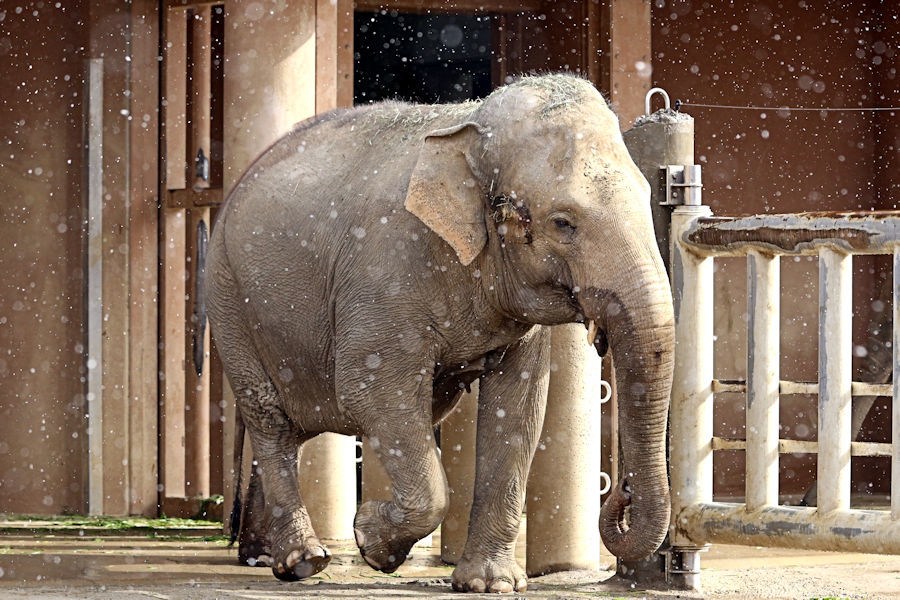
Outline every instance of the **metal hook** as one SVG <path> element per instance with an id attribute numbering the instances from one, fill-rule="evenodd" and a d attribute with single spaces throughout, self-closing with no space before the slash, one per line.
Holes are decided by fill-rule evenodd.
<path id="1" fill-rule="evenodd" d="M 659 93 L 663 95 L 664 101 L 665 109 L 670 109 L 670 100 L 669 96 L 665 90 L 656 86 L 648 91 L 645 97 L 645 115 L 649 116 L 651 113 L 651 99 L 654 94 Z"/>

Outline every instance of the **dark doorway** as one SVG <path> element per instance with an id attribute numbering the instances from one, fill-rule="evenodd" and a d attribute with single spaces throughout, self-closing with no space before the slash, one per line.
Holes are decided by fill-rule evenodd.
<path id="1" fill-rule="evenodd" d="M 426 103 L 456 102 L 484 97 L 491 92 L 491 17 L 486 15 L 427 14 L 402 13 L 395 11 L 355 12 L 354 104 L 362 104 L 389 99 Z"/>

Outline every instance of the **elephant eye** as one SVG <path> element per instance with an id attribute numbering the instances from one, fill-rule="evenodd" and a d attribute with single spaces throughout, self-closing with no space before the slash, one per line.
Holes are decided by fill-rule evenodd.
<path id="1" fill-rule="evenodd" d="M 568 229 L 569 230 L 574 231 L 576 228 L 569 220 L 563 217 L 556 217 L 553 221 L 554 225 L 558 228 L 562 230 Z"/>

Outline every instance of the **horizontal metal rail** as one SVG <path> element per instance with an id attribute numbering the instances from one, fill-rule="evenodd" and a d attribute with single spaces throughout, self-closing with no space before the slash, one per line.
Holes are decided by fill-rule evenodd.
<path id="1" fill-rule="evenodd" d="M 890 511 L 853 509 L 825 514 L 816 508 L 804 507 L 770 506 L 749 512 L 743 504 L 706 502 L 689 505 L 680 515 L 680 527 L 690 538 L 715 543 L 855 552 L 889 554 L 900 554 L 900 521 L 891 519 Z"/>
<path id="2" fill-rule="evenodd" d="M 900 211 L 816 212 L 738 217 L 703 217 L 696 219 L 680 238 L 680 242 L 697 255 L 722 257 L 746 255 L 752 248 L 776 255 L 818 255 L 821 248 L 831 248 L 854 254 L 890 254 L 900 241 Z"/>
<path id="3" fill-rule="evenodd" d="M 893 383 L 882 384 L 853 381 L 851 385 L 851 396 L 878 396 L 891 397 L 893 392 Z M 815 382 L 800 382 L 779 380 L 779 395 L 795 395 L 804 394 L 817 395 L 819 391 L 819 384 Z M 715 379 L 712 383 L 712 393 L 735 392 L 744 394 L 747 390 L 747 381 L 742 379 L 724 380 Z"/>
<path id="4" fill-rule="evenodd" d="M 871 456 L 888 457 L 892 456 L 892 443 L 866 442 L 851 442 L 850 456 Z M 778 454 L 785 454 L 793 453 L 800 454 L 818 454 L 818 441 L 778 439 Z M 713 437 L 711 441 L 712 450 L 747 450 L 747 440 Z"/>

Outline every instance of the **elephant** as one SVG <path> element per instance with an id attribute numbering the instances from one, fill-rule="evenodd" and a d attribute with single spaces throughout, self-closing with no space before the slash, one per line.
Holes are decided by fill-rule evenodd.
<path id="1" fill-rule="evenodd" d="M 514 555 L 529 467 L 539 440 L 549 379 L 549 326 L 582 322 L 600 355 L 610 349 L 615 360 L 626 474 L 600 511 L 601 538 L 612 553 L 631 561 L 655 551 L 667 533 L 670 507 L 664 442 L 673 365 L 674 325 L 672 296 L 652 227 L 648 185 L 624 146 L 616 114 L 590 82 L 570 74 L 521 77 L 479 101 L 442 105 L 418 105 L 391 101 L 332 111 L 302 122 L 260 155 L 226 197 L 211 237 L 207 263 L 208 311 L 212 332 L 255 456 L 238 539 L 241 562 L 271 565 L 276 578 L 295 581 L 325 569 L 331 555 L 312 528 L 297 481 L 299 447 L 322 431 L 368 438 L 392 483 L 392 500 L 362 502 L 352 523 L 359 551 L 372 568 L 391 573 L 402 564 L 414 543 L 437 528 L 448 506 L 448 488 L 433 430 L 473 381 L 479 379 L 475 488 L 466 545 L 451 579 L 455 591 L 523 592 L 528 582 Z"/>

